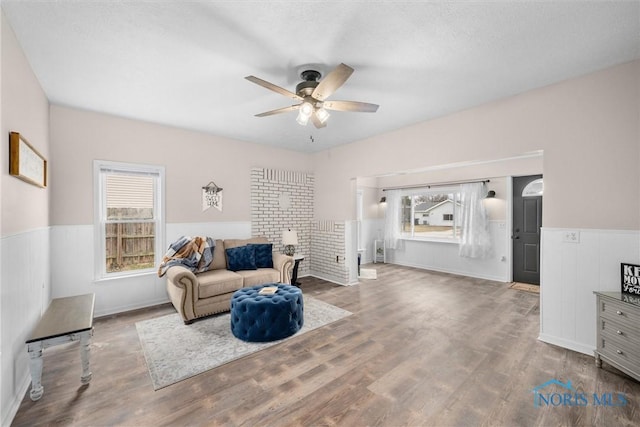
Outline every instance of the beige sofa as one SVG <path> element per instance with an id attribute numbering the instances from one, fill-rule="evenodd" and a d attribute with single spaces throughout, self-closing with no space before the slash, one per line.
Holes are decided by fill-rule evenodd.
<path id="1" fill-rule="evenodd" d="M 198 318 L 230 310 L 230 302 L 232 294 L 239 289 L 265 283 L 288 283 L 291 269 L 293 265 L 293 257 L 282 254 L 273 251 L 273 268 L 260 268 L 252 270 L 231 271 L 227 269 L 228 263 L 226 253 L 226 249 L 242 246 L 249 244 L 269 243 L 265 237 L 256 237 L 249 239 L 238 239 L 216 240 L 213 259 L 208 271 L 196 274 L 183 266 L 172 266 L 166 271 L 167 281 L 167 290 L 171 301 L 186 325 Z"/>

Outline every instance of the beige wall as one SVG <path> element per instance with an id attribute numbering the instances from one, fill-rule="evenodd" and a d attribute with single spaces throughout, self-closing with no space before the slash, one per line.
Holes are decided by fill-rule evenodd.
<path id="1" fill-rule="evenodd" d="M 639 183 L 640 133 L 638 125 L 640 60 L 567 81 L 357 142 L 314 154 L 314 165 L 316 176 L 316 219 L 352 219 L 356 216 L 349 202 L 353 196 L 349 188 L 349 179 L 359 176 L 374 176 L 393 172 L 466 162 L 479 162 L 515 157 L 543 149 L 543 170 L 545 182 L 544 226 L 549 227 L 640 229 L 640 200 Z M 610 206 L 619 206 L 613 218 L 610 213 Z M 606 203 L 596 202 L 606 198 Z"/>
<path id="2" fill-rule="evenodd" d="M 311 171 L 312 164 L 310 155 L 170 127 L 53 105 L 50 110 L 52 150 L 52 225 L 77 225 L 93 223 L 93 184 L 92 165 L 94 159 L 163 165 L 166 169 L 166 220 L 171 223 L 182 222 L 251 221 L 250 198 L 250 186 L 251 168 L 256 167 L 303 171 Z M 211 181 L 223 188 L 223 212 L 212 209 L 201 212 L 201 187 Z"/>
<path id="3" fill-rule="evenodd" d="M 9 425 L 25 394 L 28 384 L 28 357 L 23 344 L 50 301 L 49 218 L 49 200 L 50 190 L 34 186 L 9 175 L 9 131 L 18 131 L 41 153 L 49 159 L 48 102 L 4 15 L 0 11 L 0 83 L 1 91 L 0 114 L 0 224 L 0 279 L 0 425 Z"/>
<path id="4" fill-rule="evenodd" d="M 1 235 L 5 236 L 33 229 L 49 226 L 49 189 L 43 189 L 27 183 L 9 175 L 9 162 L 7 156 L 9 149 L 9 131 L 15 131 L 24 136 L 45 158 L 49 160 L 48 101 L 42 89 L 20 47 L 10 26 L 2 13 L 2 70 L 1 74 L 2 94 L 1 103 L 2 119 L 0 137 L 0 147 L 2 199 L 2 212 Z"/>

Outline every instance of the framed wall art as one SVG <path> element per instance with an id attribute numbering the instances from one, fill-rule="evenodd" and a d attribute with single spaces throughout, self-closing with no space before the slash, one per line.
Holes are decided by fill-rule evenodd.
<path id="1" fill-rule="evenodd" d="M 10 132 L 9 157 L 9 174 L 29 183 L 44 188 L 47 186 L 47 160 L 21 135 L 17 132 Z"/>
<path id="2" fill-rule="evenodd" d="M 640 296 L 640 265 L 633 264 L 621 263 L 621 292 L 626 294 L 630 294 Z"/>

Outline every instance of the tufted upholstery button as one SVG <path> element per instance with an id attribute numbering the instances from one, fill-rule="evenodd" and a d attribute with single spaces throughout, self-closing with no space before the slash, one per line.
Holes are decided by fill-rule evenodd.
<path id="1" fill-rule="evenodd" d="M 231 325 L 232 333 L 239 339 L 252 342 L 263 342 L 279 340 L 295 334 L 303 325 L 303 297 L 299 288 L 284 284 L 270 284 L 241 289 L 234 293 L 231 303 Z M 272 295 L 260 295 L 259 290 L 266 286 L 278 286 L 277 292 Z"/>

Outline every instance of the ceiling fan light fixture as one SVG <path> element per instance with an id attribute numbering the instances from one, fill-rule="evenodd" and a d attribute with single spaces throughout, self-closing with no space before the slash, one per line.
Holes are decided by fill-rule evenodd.
<path id="1" fill-rule="evenodd" d="M 249 81 L 277 93 L 301 102 L 294 105 L 265 112 L 255 116 L 262 117 L 298 110 L 296 121 L 302 126 L 306 126 L 310 119 L 316 128 L 324 128 L 331 114 L 326 110 L 357 112 L 376 112 L 379 106 L 375 104 L 353 101 L 326 101 L 330 96 L 345 83 L 354 71 L 354 69 L 345 64 L 341 63 L 326 75 L 318 71 L 318 65 L 306 65 L 299 69 L 301 77 L 303 81 L 297 84 L 295 93 L 269 82 L 254 76 L 244 77 Z"/>
<path id="2" fill-rule="evenodd" d="M 324 108 L 320 108 L 316 111 L 316 115 L 318 119 L 321 123 L 325 123 L 328 119 L 330 116 L 329 112 L 325 109 Z"/>
<path id="3" fill-rule="evenodd" d="M 296 120 L 300 125 L 305 126 L 306 126 L 310 118 L 314 111 L 314 108 L 312 104 L 308 102 L 303 102 L 300 107 L 298 115 Z"/>

